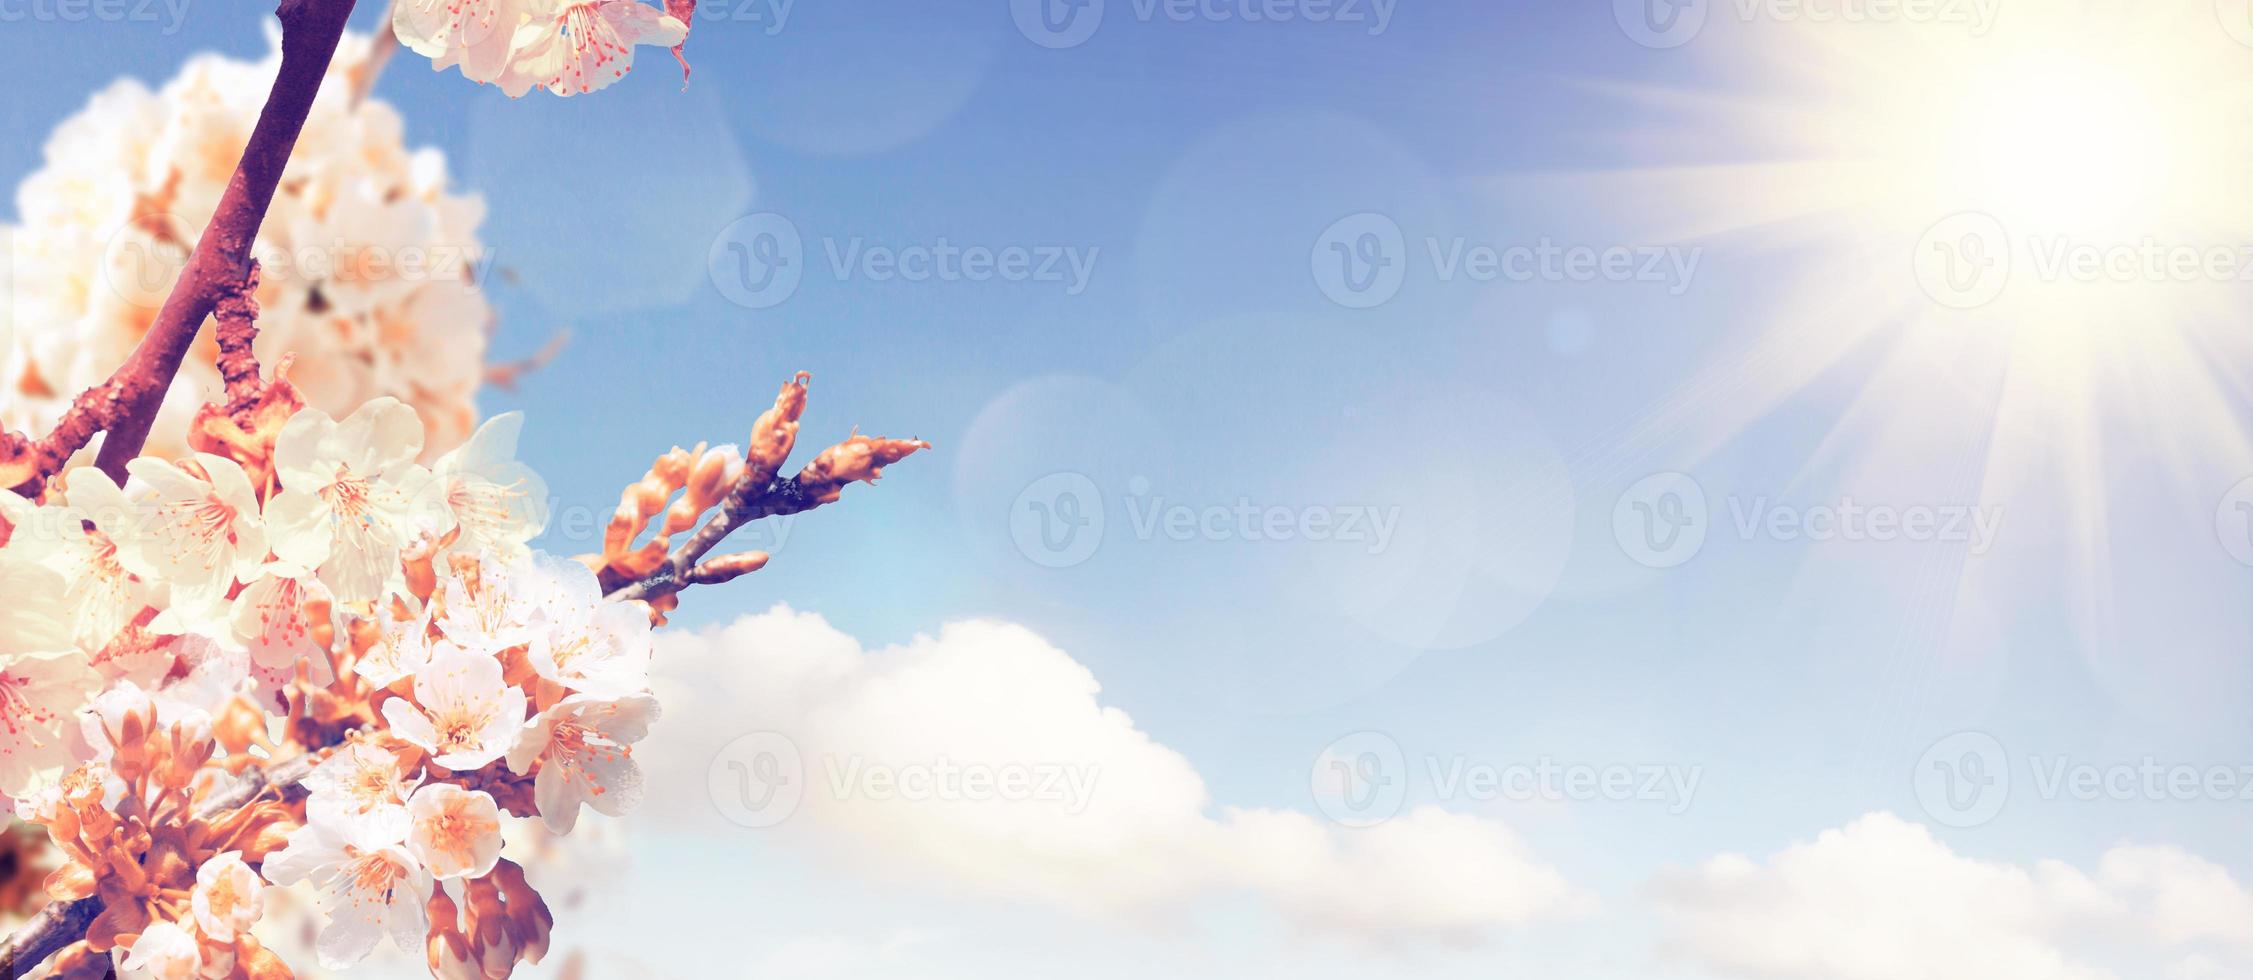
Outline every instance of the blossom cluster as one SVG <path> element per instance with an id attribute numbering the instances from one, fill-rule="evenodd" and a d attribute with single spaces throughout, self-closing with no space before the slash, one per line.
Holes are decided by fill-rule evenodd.
<path id="1" fill-rule="evenodd" d="M 340 46 L 250 253 L 261 261 L 259 355 L 271 364 L 285 351 L 297 356 L 292 374 L 316 406 L 341 417 L 377 396 L 394 396 L 413 406 L 426 423 L 431 457 L 460 443 L 474 427 L 491 309 L 476 280 L 491 264 L 477 233 L 486 215 L 483 201 L 455 189 L 440 151 L 407 147 L 402 116 L 389 104 L 356 91 L 374 69 L 371 39 L 348 34 Z M 128 78 L 104 89 L 49 136 L 43 165 L 17 188 L 18 225 L 0 231 L 0 358 L 0 429 L 48 432 L 79 393 L 107 379 L 148 332 L 227 185 L 280 64 L 278 53 L 255 63 L 209 54 L 197 56 L 157 91 Z M 191 417 L 221 388 L 215 348 L 207 339 L 189 352 L 150 435 L 148 451 L 170 458 L 185 453 Z"/>
<path id="2" fill-rule="evenodd" d="M 504 820 L 538 818 L 550 832 L 569 832 L 583 807 L 616 816 L 639 801 L 641 776 L 631 750 L 659 713 L 647 689 L 652 626 L 646 607 L 609 601 L 588 565 L 534 553 L 526 545 L 545 525 L 544 486 L 513 454 L 520 417 L 498 416 L 428 469 L 419 463 L 423 429 L 411 407 L 380 398 L 340 422 L 315 408 L 295 413 L 272 437 L 270 464 L 251 467 L 209 451 L 178 463 L 140 457 L 123 487 L 93 467 L 69 471 L 44 503 L 1 494 L 0 582 L 15 597 L 0 616 L 0 789 L 14 796 L 19 817 L 45 824 L 69 862 L 48 881 L 54 900 L 101 896 L 105 910 L 77 957 L 107 952 L 122 976 L 258 976 L 274 957 L 247 938 L 263 885 L 310 884 L 328 920 L 317 945 L 322 965 L 339 969 L 366 955 L 384 935 L 427 956 L 436 975 L 501 977 L 545 951 L 551 917 L 516 863 L 502 857 Z M 282 751 L 273 734 L 319 759 L 303 780 L 301 810 L 260 793 L 251 804 L 204 815 L 202 803 L 246 788 L 234 775 Z"/>
<path id="3" fill-rule="evenodd" d="M 393 7 L 394 27 L 403 46 L 431 58 L 435 71 L 458 66 L 465 78 L 497 86 L 514 99 L 539 86 L 561 96 L 593 92 L 623 78 L 631 69 L 637 46 L 677 47 L 685 40 L 689 26 L 681 19 L 640 0 L 400 0 Z"/>

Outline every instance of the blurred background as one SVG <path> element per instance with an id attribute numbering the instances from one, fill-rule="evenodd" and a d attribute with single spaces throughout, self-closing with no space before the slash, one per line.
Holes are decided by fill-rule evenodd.
<path id="1" fill-rule="evenodd" d="M 2246 441 L 2253 19 L 2244 0 L 1626 0 L 1564 4 L 1437 4 L 1406 0 L 992 0 L 934 5 L 825 0 L 704 0 L 688 45 L 689 82 L 659 48 L 605 92 L 512 100 L 403 51 L 374 85 L 412 146 L 439 150 L 454 194 L 482 197 L 478 260 L 489 366 L 531 357 L 568 329 L 556 358 L 474 396 L 477 413 L 526 412 L 522 452 L 557 498 L 546 550 L 594 551 L 618 490 L 672 444 L 736 442 L 793 371 L 814 376 L 801 456 L 860 430 L 935 443 L 838 505 L 759 529 L 767 570 L 687 599 L 660 654 L 666 717 L 645 747 L 650 802 L 532 870 L 558 901 L 558 947 L 539 975 L 906 976 L 2236 977 L 2252 973 L 2253 660 L 2253 456 Z M 265 58 L 265 4 L 0 0 L 0 175 L 12 185 L 46 166 L 48 136 L 120 76 L 160 89 L 196 53 Z M 424 311 L 419 343 L 471 360 L 482 316 Z M 362 0 L 353 29 L 381 30 L 383 3 Z M 360 974 L 415 975 L 397 955 Z"/>

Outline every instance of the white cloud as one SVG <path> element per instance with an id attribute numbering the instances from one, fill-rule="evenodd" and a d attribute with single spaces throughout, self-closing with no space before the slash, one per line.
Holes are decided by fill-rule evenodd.
<path id="1" fill-rule="evenodd" d="M 1763 862 L 1725 853 L 1693 869 L 1660 875 L 1651 893 L 1669 927 L 1668 947 L 1724 975 L 1799 980 L 2112 980 L 2111 959 L 2131 955 L 2149 976 L 2155 966 L 2184 953 L 2185 943 L 2215 945 L 2172 964 L 2175 976 L 2202 976 L 2218 962 L 2208 954 L 2253 955 L 2253 898 L 2220 867 L 2174 848 L 2122 846 L 2106 853 L 2093 876 L 2061 861 L 2042 860 L 2029 867 L 1960 857 L 1922 827 L 1881 812 L 1787 848 Z"/>
<path id="2" fill-rule="evenodd" d="M 778 608 L 714 630 L 667 635 L 659 651 L 657 690 L 667 715 L 639 753 L 653 764 L 651 811 L 722 829 L 714 796 L 753 776 L 749 759 L 730 769 L 729 743 L 749 733 L 780 732 L 795 756 L 801 799 L 772 833 L 785 840 L 812 839 L 867 872 L 932 879 L 947 892 L 1048 903 L 1091 915 L 1160 920 L 1203 897 L 1249 892 L 1295 926 L 1385 943 L 1415 940 L 1471 941 L 1492 929 L 1580 911 L 1587 902 L 1503 824 L 1424 808 L 1370 829 L 1347 829 L 1298 811 L 1215 807 L 1195 766 L 1098 701 L 1099 684 L 1086 668 L 1026 628 L 993 621 L 959 622 L 900 646 L 870 651 L 816 615 Z M 760 759 L 760 772 L 791 773 Z"/>

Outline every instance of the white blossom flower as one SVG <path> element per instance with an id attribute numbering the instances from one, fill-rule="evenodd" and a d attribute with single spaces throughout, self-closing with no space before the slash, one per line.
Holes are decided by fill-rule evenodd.
<path id="1" fill-rule="evenodd" d="M 500 812 L 494 799 L 484 791 L 466 790 L 452 783 L 431 783 L 417 790 L 407 804 L 412 823 L 406 847 L 437 879 L 478 878 L 493 870 L 503 845 Z"/>
<path id="2" fill-rule="evenodd" d="M 615 699 L 646 691 L 654 640 L 648 617 L 629 604 L 604 601 L 596 574 L 574 560 L 544 557 L 535 563 L 540 574 L 523 580 L 523 588 L 538 590 L 542 618 L 529 646 L 528 658 L 539 676 L 595 698 Z"/>
<path id="3" fill-rule="evenodd" d="M 430 471 L 414 462 L 423 445 L 423 426 L 412 408 L 390 397 L 370 401 L 340 423 L 315 408 L 293 415 L 277 438 L 274 463 L 284 489 L 267 504 L 265 515 L 275 556 L 285 561 L 314 570 L 339 602 L 373 602 L 402 583 L 401 550 L 418 536 L 439 529 L 443 512 Z"/>
<path id="4" fill-rule="evenodd" d="M 73 649 L 72 631 L 59 602 L 0 601 L 0 657 L 30 653 L 54 653 Z M 0 596 L 60 596 L 65 590 L 64 579 L 53 570 L 7 551 L 0 551 Z"/>
<path id="5" fill-rule="evenodd" d="M 352 99 L 349 79 L 367 68 L 370 38 L 349 33 L 342 42 L 251 252 L 263 263 L 257 354 L 269 366 L 284 352 L 299 355 L 292 376 L 315 407 L 340 415 L 372 397 L 394 395 L 417 407 L 431 431 L 425 450 L 431 458 L 460 443 L 474 424 L 492 310 L 477 279 L 485 251 L 477 236 L 485 206 L 454 188 L 441 153 L 409 150 L 399 112 L 379 98 Z M 212 55 L 197 56 L 157 92 L 134 80 L 118 81 L 58 127 L 46 141 L 44 164 L 16 190 L 20 225 L 0 231 L 0 264 L 14 269 L 13 303 L 1 305 L 0 346 L 0 429 L 49 432 L 76 395 L 106 379 L 146 332 L 229 181 L 276 73 L 278 54 L 253 63 Z M 174 459 L 186 456 L 189 421 L 222 387 L 211 344 L 191 350 L 150 433 L 147 454 Z"/>
<path id="6" fill-rule="evenodd" d="M 414 675 L 414 704 L 397 697 L 383 702 L 383 715 L 394 733 L 430 753 L 435 763 L 456 772 L 478 770 L 505 754 L 525 720 L 526 700 L 522 690 L 505 684 L 500 663 L 492 657 L 467 651 L 447 642 L 434 643 L 430 662 Z"/>
<path id="7" fill-rule="evenodd" d="M 491 83 L 499 78 L 507 62 L 516 30 L 535 10 L 553 5 L 551 0 L 403 0 L 393 5 L 393 26 L 403 47 L 432 58 L 434 71 L 459 66 L 464 76 L 480 83 Z"/>
<path id="8" fill-rule="evenodd" d="M 72 651 L 52 654 L 21 654 L 0 658 L 0 793 L 18 795 L 45 774 L 72 761 L 64 732 L 74 713 L 101 682 L 79 653 Z"/>
<path id="9" fill-rule="evenodd" d="M 47 595 L 57 596 L 75 648 L 90 656 L 97 654 L 162 600 L 151 583 L 154 571 L 141 560 L 138 548 L 120 548 L 119 540 L 131 541 L 138 528 L 137 509 L 124 492 L 101 471 L 88 467 L 66 474 L 61 504 L 38 507 L 21 518 L 9 540 L 9 552 L 42 565 L 61 577 L 62 588 Z"/>
<path id="10" fill-rule="evenodd" d="M 248 651 L 253 669 L 271 677 L 292 678 L 299 663 L 305 663 L 318 684 L 333 673 L 325 650 L 314 635 L 315 623 L 308 618 L 308 606 L 326 606 L 331 596 L 306 568 L 277 561 L 266 566 L 236 597 L 231 608 L 231 637 Z"/>
<path id="11" fill-rule="evenodd" d="M 364 741 L 356 741 L 346 744 L 315 768 L 303 781 L 309 792 L 307 804 L 307 820 L 326 823 L 363 822 L 373 823 L 370 834 L 387 839 L 405 839 L 408 823 L 406 801 L 415 786 L 401 774 L 398 755 Z"/>
<path id="12" fill-rule="evenodd" d="M 240 465 L 224 457 L 201 452 L 193 458 L 206 475 L 201 478 L 160 459 L 142 457 L 129 461 L 126 467 L 135 479 L 150 489 L 145 534 L 136 535 L 136 545 L 157 578 L 170 586 L 174 605 L 214 606 L 225 602 L 235 582 L 254 579 L 267 557 L 267 543 L 256 494 Z"/>
<path id="13" fill-rule="evenodd" d="M 172 922 L 157 920 L 150 923 L 129 947 L 121 946 L 112 949 L 112 961 L 121 980 L 197 980 L 203 964 L 199 945 L 188 932 Z"/>
<path id="14" fill-rule="evenodd" d="M 433 468 L 446 506 L 459 530 L 457 550 L 506 562 L 519 560 L 527 554 L 526 544 L 544 530 L 548 515 L 545 484 L 532 469 L 514 458 L 523 420 L 522 413 L 510 412 L 487 419 L 463 446 L 441 457 Z"/>
<path id="15" fill-rule="evenodd" d="M 430 660 L 433 640 L 430 636 L 431 618 L 427 610 L 422 613 L 404 618 L 394 618 L 387 611 L 382 618 L 382 628 L 378 640 L 353 666 L 353 671 L 377 688 L 386 687 L 421 670 Z"/>
<path id="16" fill-rule="evenodd" d="M 147 691 L 131 680 L 122 680 L 92 698 L 79 713 L 79 723 L 85 740 L 94 751 L 97 762 L 110 759 L 117 744 L 137 744 L 157 727 L 156 706 Z"/>
<path id="17" fill-rule="evenodd" d="M 328 919 L 316 942 L 320 965 L 331 970 L 344 970 L 367 956 L 387 933 L 401 950 L 420 956 L 427 928 L 425 905 L 431 895 L 432 879 L 406 848 L 369 822 L 334 823 L 313 821 L 292 832 L 285 847 L 269 855 L 261 867 L 268 882 L 285 887 L 306 880 L 320 892 L 319 905 Z"/>
<path id="18" fill-rule="evenodd" d="M 505 566 L 496 562 L 480 560 L 473 577 L 453 576 L 443 584 L 444 608 L 439 617 L 440 630 L 454 643 L 473 652 L 496 655 L 509 648 L 532 643 L 539 618 L 543 615 L 551 594 L 545 565 L 528 561 Z"/>
<path id="19" fill-rule="evenodd" d="M 558 834 L 572 831 L 582 802 L 608 816 L 619 816 L 638 805 L 643 793 L 642 772 L 632 756 L 632 744 L 643 738 L 659 713 L 658 701 L 648 694 L 638 694 L 607 701 L 576 694 L 556 704 L 527 724 L 507 758 L 509 768 L 520 774 L 530 772 L 535 759 L 540 765 L 534 780 L 535 801 L 548 828 Z"/>
<path id="20" fill-rule="evenodd" d="M 636 47 L 643 45 L 670 47 L 680 44 L 688 33 L 687 24 L 652 5 L 633 0 L 561 0 L 546 17 L 536 17 L 514 35 L 509 62 L 496 83 L 511 97 L 520 97 L 536 85 L 562 96 L 587 93 L 606 87 L 630 72 Z"/>
<path id="21" fill-rule="evenodd" d="M 241 859 L 239 852 L 227 851 L 208 859 L 198 871 L 195 885 L 191 892 L 191 911 L 199 929 L 204 936 L 223 943 L 231 942 L 257 922 L 262 914 L 263 882 Z"/>

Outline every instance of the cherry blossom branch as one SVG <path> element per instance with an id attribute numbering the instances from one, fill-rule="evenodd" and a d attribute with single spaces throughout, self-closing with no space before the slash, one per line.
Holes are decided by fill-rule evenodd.
<path id="1" fill-rule="evenodd" d="M 79 899 L 51 901 L 0 945 L 0 978 L 23 977 L 49 958 L 81 939 L 105 907 L 99 896 Z M 270 788 L 283 791 L 297 784 L 310 774 L 321 753 L 307 753 L 277 764 L 269 771 L 253 765 L 245 769 L 236 785 L 205 798 L 195 807 L 198 819 L 209 819 L 251 803 Z"/>
<path id="2" fill-rule="evenodd" d="M 276 14 L 283 26 L 282 61 L 272 89 L 229 184 L 174 287 L 149 330 L 127 361 L 104 383 L 80 395 L 52 433 L 37 441 L 16 433 L 0 434 L 0 485 L 33 494 L 98 432 L 108 432 L 96 463 L 114 478 L 123 480 L 125 462 L 138 455 L 171 383 L 203 323 L 226 297 L 242 295 L 251 285 L 250 251 L 353 8 L 355 0 L 282 0 Z"/>
<path id="3" fill-rule="evenodd" d="M 51 901 L 12 936 L 0 944 L 0 977 L 13 978 L 25 976 L 50 957 L 81 938 L 104 908 L 100 898 L 87 898 L 73 901 Z"/>
<path id="4" fill-rule="evenodd" d="M 764 566 L 769 556 L 762 552 L 749 552 L 708 560 L 704 557 L 735 531 L 759 519 L 796 514 L 838 500 L 847 484 L 877 481 L 883 468 L 929 446 L 928 442 L 867 437 L 857 434 L 819 454 L 795 476 L 777 478 L 791 453 L 806 400 L 809 376 L 802 372 L 783 386 L 773 406 L 756 420 L 740 474 L 732 481 L 713 515 L 687 539 L 645 570 L 634 566 L 638 553 L 627 548 L 677 485 L 668 485 L 657 472 L 629 493 L 611 527 L 602 573 L 608 598 L 618 601 L 661 600 L 691 585 L 723 583 Z M 677 520 L 682 529 L 706 508 L 691 488 L 686 521 L 668 513 L 668 531 Z M 661 494 L 645 492 L 652 480 Z M 648 547 L 665 548 L 662 537 Z M 682 486 L 694 477 L 683 473 Z"/>

